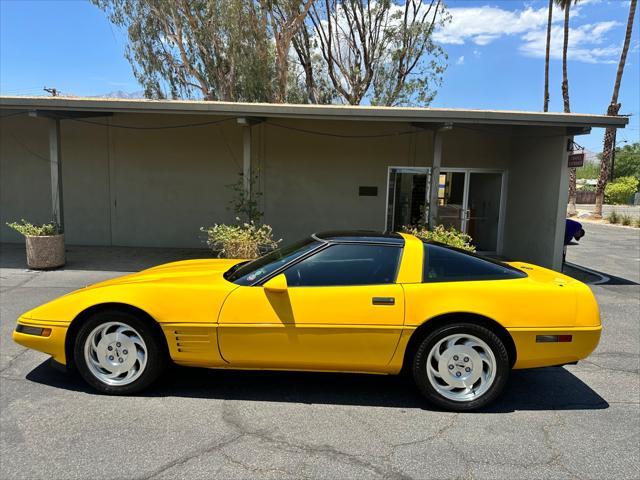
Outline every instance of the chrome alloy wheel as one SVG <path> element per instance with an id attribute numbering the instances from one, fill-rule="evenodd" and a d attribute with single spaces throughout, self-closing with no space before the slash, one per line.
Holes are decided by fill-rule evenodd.
<path id="1" fill-rule="evenodd" d="M 493 352 L 485 342 L 474 335 L 466 334 L 454 334 L 439 340 L 432 348 L 429 353 L 426 364 L 427 373 L 429 381 L 433 387 L 439 394 L 448 399 L 461 402 L 474 400 L 487 392 L 493 383 L 496 375 L 496 360 Z"/>
<path id="2" fill-rule="evenodd" d="M 127 385 L 135 381 L 144 371 L 147 361 L 147 348 L 141 335 L 133 328 L 125 323 L 117 322 L 108 322 L 100 325 L 91 331 L 85 342 L 84 349 L 84 356 L 88 368 L 95 378 L 108 385 L 115 386 Z"/>

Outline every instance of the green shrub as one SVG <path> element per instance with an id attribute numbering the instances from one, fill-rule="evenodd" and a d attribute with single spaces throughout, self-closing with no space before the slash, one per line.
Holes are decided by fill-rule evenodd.
<path id="1" fill-rule="evenodd" d="M 620 222 L 620 216 L 614 209 L 606 218 L 608 222 L 612 224 L 616 224 Z"/>
<path id="2" fill-rule="evenodd" d="M 605 202 L 611 204 L 626 204 L 632 196 L 636 193 L 638 186 L 638 179 L 632 176 L 622 177 L 610 183 L 605 188 Z"/>
<path id="3" fill-rule="evenodd" d="M 471 244 L 472 238 L 468 235 L 459 231 L 452 227 L 447 229 L 442 225 L 438 225 L 432 231 L 423 226 L 404 226 L 402 230 L 424 240 L 440 242 L 441 243 L 451 246 L 474 252 L 477 249 Z"/>
<path id="4" fill-rule="evenodd" d="M 634 222 L 634 226 L 637 228 L 640 228 L 640 217 L 639 217 L 637 218 L 636 218 Z"/>
<path id="5" fill-rule="evenodd" d="M 586 161 L 582 167 L 576 168 L 576 178 L 581 179 L 597 179 L 599 175 L 600 169 L 600 162 L 592 162 Z"/>
<path id="6" fill-rule="evenodd" d="M 232 198 L 229 203 L 230 209 L 234 212 L 236 219 L 240 219 L 248 222 L 259 223 L 264 213 L 259 209 L 259 204 L 258 199 L 263 195 L 257 188 L 259 176 L 255 175 L 250 178 L 250 188 L 252 193 L 249 197 L 245 190 L 243 173 L 239 173 L 239 177 L 235 184 L 230 184 L 225 186 L 232 191 Z"/>
<path id="7" fill-rule="evenodd" d="M 621 224 L 625 226 L 630 226 L 632 222 L 632 218 L 628 215 L 622 215 L 620 219 Z"/>
<path id="8" fill-rule="evenodd" d="M 60 230 L 57 225 L 53 222 L 45 224 L 40 225 L 40 226 L 32 224 L 21 218 L 21 223 L 15 222 L 7 223 L 7 226 L 17 231 L 21 234 L 25 236 L 50 236 L 60 234 Z"/>
<path id="9" fill-rule="evenodd" d="M 256 226 L 253 222 L 235 225 L 215 224 L 209 227 L 202 227 L 201 231 L 207 233 L 207 245 L 221 258 L 228 258 L 251 259 L 259 257 L 262 254 L 277 247 L 278 243 L 282 240 L 274 240 L 271 226 L 267 225 Z"/>

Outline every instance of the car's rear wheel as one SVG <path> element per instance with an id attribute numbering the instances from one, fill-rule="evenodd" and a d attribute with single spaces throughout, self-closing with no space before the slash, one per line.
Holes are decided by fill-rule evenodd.
<path id="1" fill-rule="evenodd" d="M 160 376 L 166 367 L 167 357 L 162 338 L 154 328 L 147 322 L 130 313 L 116 310 L 97 312 L 86 321 L 79 331 L 74 347 L 74 356 L 77 368 L 84 380 L 100 392 L 111 394 L 130 394 L 145 389 Z"/>
<path id="2" fill-rule="evenodd" d="M 454 411 L 470 411 L 484 407 L 500 395 L 507 381 L 510 368 L 507 350 L 499 337 L 489 329 L 471 323 L 459 323 L 441 327 L 428 334 L 417 347 L 413 363 L 413 375 L 417 385 L 427 400 L 441 408 Z"/>

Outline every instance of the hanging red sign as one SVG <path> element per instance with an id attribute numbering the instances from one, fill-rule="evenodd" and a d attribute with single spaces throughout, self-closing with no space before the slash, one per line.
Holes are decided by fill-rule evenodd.
<path id="1" fill-rule="evenodd" d="M 568 167 L 571 168 L 582 167 L 584 164 L 584 160 L 585 156 L 584 152 L 581 152 L 577 153 L 572 153 L 568 155 Z"/>

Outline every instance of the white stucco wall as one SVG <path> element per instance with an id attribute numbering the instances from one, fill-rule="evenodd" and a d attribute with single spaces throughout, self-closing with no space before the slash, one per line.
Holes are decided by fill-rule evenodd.
<path id="1" fill-rule="evenodd" d="M 383 230 L 385 226 L 387 172 L 388 166 L 429 166 L 432 162 L 432 132 L 424 132 L 408 135 L 366 139 L 360 138 L 343 138 L 322 136 L 282 129 L 267 124 L 261 126 L 264 137 L 264 154 L 260 163 L 264 184 L 264 199 L 265 222 L 272 224 L 277 234 L 295 238 L 318 231 L 332 229 L 370 229 Z M 318 131 L 347 135 L 372 135 L 380 133 L 410 130 L 408 126 L 400 124 L 351 124 L 347 122 L 286 122 L 281 120 L 277 123 Z M 378 188 L 378 196 L 359 196 L 359 186 L 374 186 Z"/>
<path id="2" fill-rule="evenodd" d="M 61 129 L 65 223 L 65 233 L 68 244 L 142 246 L 175 246 L 198 247 L 203 245 L 199 227 L 211 223 L 232 221 L 233 215 L 227 208 L 231 195 L 225 186 L 235 182 L 241 169 L 241 129 L 234 123 L 171 130 L 143 130 L 106 127 L 64 119 Z M 21 237 L 5 226 L 5 222 L 23 218 L 40 223 L 51 220 L 51 209 L 48 155 L 48 120 L 21 116 L 3 119 L 0 135 L 1 200 L 0 221 L 0 241 L 12 242 L 21 241 Z M 165 126 L 214 120 L 210 117 L 154 116 L 120 114 L 112 117 L 90 118 L 91 122 L 109 123 L 131 126 Z"/>
<path id="3" fill-rule="evenodd" d="M 242 168 L 242 127 L 233 120 L 222 124 L 176 129 L 125 129 L 66 120 L 62 122 L 62 148 L 66 235 L 68 244 L 176 247 L 200 247 L 205 244 L 198 227 L 216 222 L 233 222 L 233 214 L 228 208 L 232 195 L 227 185 L 235 183 Z M 267 122 L 253 127 L 252 157 L 254 169 L 260 174 L 261 208 L 277 235 L 291 241 L 315 231 L 331 229 L 384 229 L 388 166 L 431 166 L 433 159 L 433 133 L 427 130 L 405 135 L 376 138 L 341 138 L 335 135 L 372 135 L 411 130 L 411 126 L 403 123 L 292 120 L 280 119 L 271 121 L 287 127 L 328 133 L 334 136 L 322 136 L 278 127 Z M 550 266 L 562 251 L 557 246 L 559 214 L 566 203 L 566 155 L 563 150 L 564 137 L 522 137 L 523 132 L 540 135 L 541 129 L 479 126 L 457 127 L 444 133 L 442 167 L 502 168 L 508 170 L 509 182 L 504 241 L 504 254 Z M 4 222 L 24 218 L 40 223 L 51 220 L 50 186 L 48 156 L 48 120 L 23 116 L 2 118 L 0 128 L 0 242 L 19 242 L 21 237 L 6 227 Z M 90 118 L 91 122 L 136 127 L 167 126 L 216 120 L 206 115 L 117 114 L 112 117 Z M 377 186 L 378 196 L 359 197 L 358 186 Z M 557 135 L 562 129 L 547 129 Z"/>
<path id="4" fill-rule="evenodd" d="M 525 260 L 551 268 L 560 269 L 561 265 L 568 192 L 567 138 L 561 129 L 519 128 L 514 131 L 516 136 L 512 144 L 512 153 L 508 173 L 508 198 L 506 211 L 503 254 L 514 259 Z"/>

